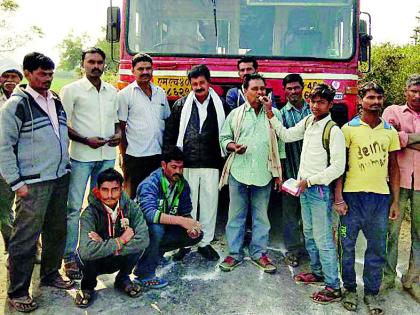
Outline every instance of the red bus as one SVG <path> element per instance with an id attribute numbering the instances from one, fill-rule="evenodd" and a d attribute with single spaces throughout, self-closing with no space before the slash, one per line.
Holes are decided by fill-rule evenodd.
<path id="1" fill-rule="evenodd" d="M 145 52 L 151 55 L 154 61 L 154 83 L 166 90 L 169 100 L 173 101 L 189 92 L 190 88 L 185 72 L 196 64 L 205 64 L 210 68 L 212 77 L 212 86 L 223 97 L 229 88 L 240 85 L 236 62 L 243 55 L 255 56 L 259 64 L 258 72 L 267 79 L 268 87 L 273 90 L 278 104 L 285 104 L 281 81 L 288 73 L 300 73 L 305 80 L 305 95 L 316 84 L 322 82 L 330 84 L 337 90 L 334 109 L 347 119 L 355 115 L 357 98 L 357 83 L 361 63 L 369 69 L 370 49 L 370 24 L 360 19 L 360 0 L 124 0 L 122 10 L 111 6 L 108 10 L 107 40 L 120 43 L 119 89 L 135 79 L 131 73 L 131 57 L 138 52 Z"/>

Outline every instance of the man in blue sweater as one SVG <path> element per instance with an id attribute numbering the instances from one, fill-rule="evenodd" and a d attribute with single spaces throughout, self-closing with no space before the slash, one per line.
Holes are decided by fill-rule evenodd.
<path id="1" fill-rule="evenodd" d="M 191 217 L 192 206 L 189 185 L 183 177 L 183 156 L 181 151 L 176 147 L 173 148 L 164 153 L 160 168 L 155 171 L 139 185 L 136 197 L 148 225 L 149 231 L 150 243 L 144 254 L 138 262 L 134 272 L 136 276 L 135 282 L 139 283 L 146 287 L 155 289 L 162 288 L 169 284 L 166 280 L 156 276 L 155 272 L 161 257 L 165 252 L 194 245 L 200 242 L 203 236 L 200 223 Z"/>

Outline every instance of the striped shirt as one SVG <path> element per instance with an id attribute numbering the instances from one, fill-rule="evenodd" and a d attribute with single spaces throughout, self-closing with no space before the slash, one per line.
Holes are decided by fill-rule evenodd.
<path id="1" fill-rule="evenodd" d="M 285 143 L 286 160 L 281 162 L 284 167 L 284 180 L 291 178 L 297 179 L 300 163 L 300 159 L 302 150 L 303 140 L 289 143 Z M 310 108 L 309 104 L 303 101 L 303 107 L 299 110 L 296 108 L 289 102 L 280 110 L 281 120 L 284 127 L 289 128 L 293 127 L 300 121 L 307 116 L 311 114 Z"/>
<path id="2" fill-rule="evenodd" d="M 127 123 L 126 130 L 126 135 L 128 144 L 126 152 L 130 156 L 140 157 L 156 155 L 162 153 L 163 134 L 165 126 L 165 121 L 170 115 L 170 110 L 166 95 L 163 89 L 151 83 L 152 95 L 150 99 L 138 85 L 136 80 L 118 93 L 118 104 L 119 102 L 118 116 L 119 120 Z"/>
<path id="3" fill-rule="evenodd" d="M 257 116 L 255 112 L 249 104 L 246 103 L 240 106 L 246 106 L 244 117 L 239 138 L 237 143 L 248 146 L 245 153 L 236 155 L 231 168 L 230 174 L 239 182 L 247 185 L 264 186 L 268 184 L 272 178 L 272 174 L 268 168 L 269 146 L 268 118 L 263 107 Z M 219 137 L 221 146 L 226 151 L 226 147 L 229 143 L 234 141 L 235 119 L 237 111 L 242 107 L 238 107 L 231 112 L 226 119 Z M 279 154 L 280 158 L 284 158 L 284 143 L 278 139 L 279 147 Z M 280 115 L 278 110 L 273 107 L 273 112 L 279 119 Z"/>

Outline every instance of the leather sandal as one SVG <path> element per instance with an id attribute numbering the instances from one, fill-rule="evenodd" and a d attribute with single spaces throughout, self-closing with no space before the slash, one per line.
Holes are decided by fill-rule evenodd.
<path id="1" fill-rule="evenodd" d="M 37 309 L 38 305 L 29 295 L 17 298 L 8 298 L 8 301 L 11 307 L 13 307 L 16 311 L 24 313 L 28 313 L 33 311 Z"/>
<path id="2" fill-rule="evenodd" d="M 134 283 L 130 280 L 124 280 L 126 281 L 119 282 L 115 282 L 114 287 L 115 288 L 120 291 L 124 293 L 128 296 L 132 298 L 136 298 L 137 297 L 142 293 L 142 289 L 141 286 L 135 283 Z"/>

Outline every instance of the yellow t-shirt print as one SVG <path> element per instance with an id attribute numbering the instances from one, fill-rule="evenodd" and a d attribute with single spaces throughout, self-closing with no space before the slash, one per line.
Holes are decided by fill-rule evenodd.
<path id="1" fill-rule="evenodd" d="M 399 137 L 397 131 L 392 127 L 383 121 L 378 126 L 373 129 L 357 117 L 341 128 L 345 137 L 346 145 L 349 151 L 348 160 L 348 169 L 346 173 L 344 188 L 343 192 L 370 192 L 382 194 L 389 194 L 389 188 L 387 183 L 389 152 L 395 151 L 400 149 Z"/>

